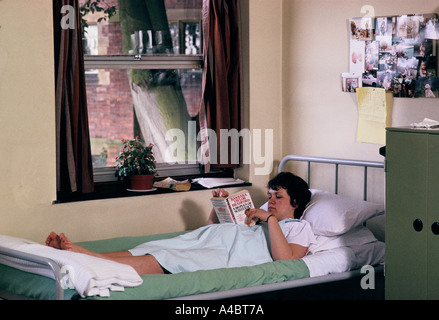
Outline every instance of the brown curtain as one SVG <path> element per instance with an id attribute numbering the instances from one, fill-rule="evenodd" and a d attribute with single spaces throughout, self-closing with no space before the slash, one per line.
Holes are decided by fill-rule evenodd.
<path id="1" fill-rule="evenodd" d="M 82 37 L 78 0 L 53 0 L 55 72 L 56 106 L 56 114 L 57 190 L 59 196 L 75 193 L 89 193 L 94 190 L 93 173 L 88 122 L 86 94 Z M 60 10 L 67 5 L 74 8 L 74 13 Z M 76 21 L 66 20 L 67 13 Z M 68 28 L 61 21 L 68 22 Z M 73 30 L 69 26 L 74 26 Z"/>
<path id="2" fill-rule="evenodd" d="M 202 138 L 202 152 L 206 159 L 210 159 L 210 166 L 206 163 L 206 172 L 211 168 L 234 168 L 238 166 L 231 159 L 230 141 L 220 141 L 220 130 L 241 129 L 241 74 L 240 67 L 241 63 L 239 7 L 237 0 L 203 0 L 204 67 L 202 101 L 199 115 Z M 208 148 L 207 140 L 208 136 L 206 129 L 211 129 L 217 133 L 216 154 Z M 221 145 L 226 143 L 229 145 L 228 156 L 228 162 L 221 161 Z"/>

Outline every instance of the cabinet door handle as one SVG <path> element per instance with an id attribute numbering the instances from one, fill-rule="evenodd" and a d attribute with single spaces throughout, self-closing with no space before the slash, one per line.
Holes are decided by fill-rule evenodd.
<path id="1" fill-rule="evenodd" d="M 413 225 L 414 230 L 418 232 L 422 231 L 423 227 L 423 223 L 421 219 L 420 220 L 419 218 L 414 220 Z M 439 228 L 439 225 L 438 226 Z"/>
<path id="2" fill-rule="evenodd" d="M 433 233 L 433 234 L 438 235 L 439 235 L 439 222 L 434 222 L 431 227 L 431 229 Z"/>

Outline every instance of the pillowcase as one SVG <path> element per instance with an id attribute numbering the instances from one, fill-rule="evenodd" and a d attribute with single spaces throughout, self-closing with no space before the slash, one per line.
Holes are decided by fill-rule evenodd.
<path id="1" fill-rule="evenodd" d="M 312 194 L 310 202 L 304 212 L 302 218 L 310 223 L 315 234 L 325 236 L 334 236 L 343 234 L 356 227 L 362 224 L 369 219 L 373 217 L 384 213 L 384 204 L 375 203 L 367 201 L 345 197 L 321 190 L 310 189 Z"/>
<path id="2" fill-rule="evenodd" d="M 319 252 L 333 249 L 341 247 L 361 246 L 369 243 L 377 241 L 373 234 L 367 227 L 361 225 L 355 228 L 354 228 L 343 234 L 335 236 L 328 236 L 316 235 L 316 243 L 311 244 L 309 248 L 309 252 L 313 254 Z"/>

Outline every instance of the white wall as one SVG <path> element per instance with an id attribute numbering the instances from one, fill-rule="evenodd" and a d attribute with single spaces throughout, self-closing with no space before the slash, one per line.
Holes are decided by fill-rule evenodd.
<path id="1" fill-rule="evenodd" d="M 284 0 L 283 53 L 284 71 L 283 75 L 284 105 L 284 131 L 288 138 L 284 138 L 285 151 L 302 154 L 380 160 L 378 153 L 379 146 L 355 142 L 357 126 L 357 106 L 355 94 L 342 92 L 340 77 L 341 72 L 349 72 L 348 60 L 349 44 L 347 18 L 363 16 L 361 7 L 367 4 L 374 7 L 376 16 L 394 15 L 416 13 L 439 13 L 439 3 L 435 0 L 360 1 L 344 0 Z M 407 98 L 394 98 L 393 126 L 409 125 L 413 121 L 428 117 L 439 120 L 439 99 Z"/>
<path id="2" fill-rule="evenodd" d="M 283 152 L 306 155 L 379 161 L 385 160 L 378 154 L 379 145 L 356 142 L 357 122 L 358 113 L 355 93 L 346 93 L 341 91 L 340 73 L 349 72 L 348 58 L 349 48 L 348 26 L 347 19 L 355 17 L 362 17 L 361 9 L 363 5 L 372 5 L 376 16 L 381 16 L 420 13 L 439 13 L 439 3 L 435 0 L 360 1 L 356 0 L 283 0 L 283 130 L 284 134 L 283 145 Z M 419 121 L 426 117 L 439 120 L 439 99 L 413 98 L 394 98 L 392 126 L 408 125 L 414 121 Z"/>

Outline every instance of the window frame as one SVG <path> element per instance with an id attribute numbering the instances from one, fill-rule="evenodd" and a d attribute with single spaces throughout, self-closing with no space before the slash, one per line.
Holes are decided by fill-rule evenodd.
<path id="1" fill-rule="evenodd" d="M 167 55 L 159 54 L 151 54 L 133 55 L 126 54 L 122 55 L 84 55 L 84 70 L 95 69 L 148 69 L 152 70 L 169 69 L 186 69 L 190 70 L 203 68 L 203 55 L 194 55 L 172 54 Z M 202 174 L 202 169 L 200 164 L 175 164 L 159 163 L 157 166 L 157 176 L 164 178 L 170 176 L 178 177 L 179 176 L 194 176 Z M 118 181 L 118 177 L 115 176 L 116 168 L 115 166 L 112 167 L 103 167 L 93 168 L 94 183 L 104 183 Z"/>
<path id="2" fill-rule="evenodd" d="M 198 69 L 203 71 L 204 67 L 204 58 L 203 54 L 194 54 L 190 55 L 181 53 L 182 44 L 182 40 L 180 37 L 180 53 L 158 54 L 154 54 L 148 53 L 140 55 L 135 55 L 131 53 L 123 53 L 101 55 L 83 54 L 84 64 L 84 76 L 87 70 L 106 69 L 148 69 L 152 70 L 165 69 L 171 70 L 184 69 Z M 160 188 L 154 192 L 142 193 L 135 193 L 127 191 L 128 184 L 127 179 L 121 180 L 116 174 L 116 166 L 108 166 L 106 167 L 93 167 L 94 184 L 95 188 L 93 192 L 89 193 L 73 192 L 57 192 L 57 199 L 53 203 L 64 203 L 80 201 L 115 198 L 136 196 L 143 195 L 152 195 L 166 193 L 173 193 L 174 191 Z M 201 163 L 190 162 L 183 164 L 173 164 L 163 163 L 157 164 L 158 171 L 156 176 L 158 180 L 168 177 L 173 177 L 179 180 L 190 179 L 198 177 L 222 177 L 233 178 L 235 173 L 234 169 L 229 168 L 212 170 L 205 172 L 204 167 Z M 193 13 L 193 17 L 183 20 L 176 16 L 168 17 L 170 22 L 177 22 L 180 29 L 182 22 L 186 23 L 199 22 L 202 27 L 202 18 Z M 206 190 L 206 188 L 194 183 L 189 191 Z M 119 18 L 117 15 L 109 20 L 109 22 L 118 22 Z M 98 22 L 90 21 L 89 26 L 93 25 Z M 243 186 L 250 186 L 252 183 L 244 183 Z M 201 45 L 203 42 L 203 36 L 201 33 Z M 236 187 L 239 185 L 232 185 Z"/>
<path id="3" fill-rule="evenodd" d="M 156 69 L 154 70 L 163 69 L 203 69 L 203 55 L 188 55 L 174 54 L 164 55 L 154 54 L 132 55 L 84 55 L 84 63 L 85 69 Z"/>

